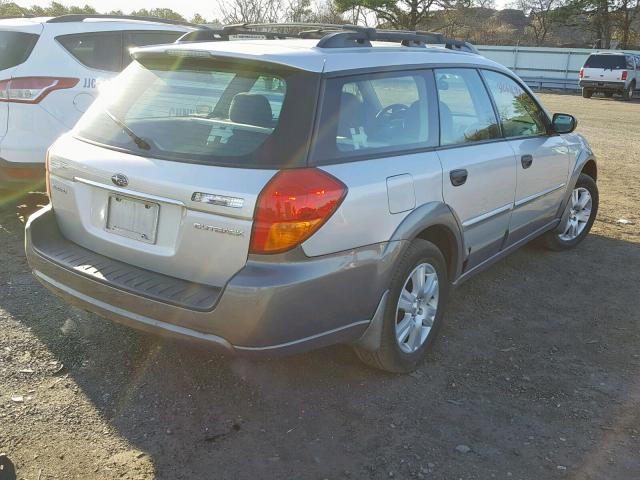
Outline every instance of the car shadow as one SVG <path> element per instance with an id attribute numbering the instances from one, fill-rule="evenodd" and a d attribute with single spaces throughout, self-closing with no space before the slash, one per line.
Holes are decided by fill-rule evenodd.
<path id="1" fill-rule="evenodd" d="M 455 290 L 443 329 L 425 365 L 410 375 L 387 375 L 363 366 L 346 345 L 289 357 L 259 360 L 225 357 L 203 347 L 146 334 L 111 323 L 71 307 L 51 295 L 32 278 L 21 250 L 21 218 L 43 201 L 37 197 L 0 211 L 1 235 L 6 246 L 0 280 L 12 284 L 0 291 L 0 307 L 35 336 L 64 368 L 63 376 L 76 386 L 120 438 L 149 458 L 156 478 L 384 478 L 441 472 L 447 479 L 470 471 L 482 478 L 509 472 L 516 478 L 550 478 L 562 466 L 578 478 L 631 478 L 638 468 L 633 439 L 640 425 L 636 412 L 640 396 L 640 362 L 630 356 L 640 346 L 635 300 L 640 282 L 640 245 L 593 234 L 576 250 L 561 253 L 541 251 L 536 245 L 524 248 Z M 473 454 L 466 456 L 454 447 L 468 444 Z"/>

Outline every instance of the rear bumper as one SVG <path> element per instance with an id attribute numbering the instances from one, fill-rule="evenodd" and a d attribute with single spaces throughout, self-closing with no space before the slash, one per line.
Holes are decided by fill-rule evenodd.
<path id="1" fill-rule="evenodd" d="M 155 282 L 165 282 L 169 286 L 187 282 L 129 266 L 123 267 L 135 281 L 127 283 L 113 278 L 114 260 L 86 251 L 86 257 L 75 262 L 64 260 L 69 251 L 73 260 L 77 245 L 65 239 L 58 230 L 54 213 L 49 205 L 29 218 L 26 229 L 26 254 L 34 275 L 48 288 L 69 302 L 104 317 L 139 329 L 207 342 L 227 352 L 251 354 L 293 353 L 332 344 L 353 342 L 362 336 L 375 312 L 387 287 L 393 267 L 407 242 L 402 241 L 386 243 L 317 258 L 302 258 L 298 252 L 271 257 L 250 258 L 246 265 L 223 288 L 189 285 L 201 294 L 200 300 L 193 303 L 188 295 L 178 302 L 173 296 L 151 291 Z"/>
<path id="2" fill-rule="evenodd" d="M 28 184 L 37 184 L 43 182 L 45 173 L 44 163 L 35 163 L 13 162 L 0 158 L 0 186 Z"/>
<path id="3" fill-rule="evenodd" d="M 579 83 L 580 87 L 591 88 L 595 90 L 608 91 L 623 91 L 626 87 L 625 82 L 601 82 L 589 80 L 580 80 Z"/>

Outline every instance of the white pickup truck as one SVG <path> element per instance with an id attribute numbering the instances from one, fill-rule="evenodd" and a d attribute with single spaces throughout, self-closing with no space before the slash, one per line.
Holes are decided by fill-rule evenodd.
<path id="1" fill-rule="evenodd" d="M 595 93 L 603 93 L 605 97 L 609 98 L 616 94 L 621 94 L 624 100 L 630 100 L 633 96 L 634 90 L 640 88 L 640 57 L 620 52 L 599 52 L 590 55 L 579 72 L 579 84 L 582 89 L 583 98 L 590 98 Z"/>

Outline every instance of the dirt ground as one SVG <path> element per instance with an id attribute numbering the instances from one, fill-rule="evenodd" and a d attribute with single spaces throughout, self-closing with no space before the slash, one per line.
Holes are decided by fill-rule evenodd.
<path id="1" fill-rule="evenodd" d="M 17 205 L 5 205 L 0 211 L 0 451 L 6 454 L 0 478 L 34 479 L 244 479 L 267 478 L 308 479 L 555 479 L 640 479 L 640 145 L 640 103 L 547 94 L 541 98 L 550 110 L 571 113 L 580 118 L 579 130 L 587 136 L 599 158 L 601 210 L 591 236 L 575 251 L 555 254 L 529 245 L 455 291 L 442 333 L 426 363 L 416 373 L 405 376 L 387 375 L 363 366 L 348 347 L 335 347 L 294 357 L 257 361 L 226 358 L 187 344 L 166 340 L 122 327 L 69 307 L 52 296 L 32 278 L 23 255 L 23 217 L 44 199 L 32 194 Z"/>

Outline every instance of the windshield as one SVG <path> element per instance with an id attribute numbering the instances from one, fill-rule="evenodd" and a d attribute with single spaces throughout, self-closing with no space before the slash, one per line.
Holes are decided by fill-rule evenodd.
<path id="1" fill-rule="evenodd" d="M 624 55 L 591 55 L 587 60 L 584 66 L 586 68 L 597 68 L 611 70 L 615 70 L 626 69 L 627 67 L 626 59 Z"/>
<path id="2" fill-rule="evenodd" d="M 298 102 L 288 101 L 293 87 L 293 95 L 308 74 L 279 68 L 259 62 L 229 64 L 224 62 L 205 59 L 170 59 L 165 56 L 142 62 L 133 62 L 105 91 L 78 124 L 75 134 L 80 138 L 115 148 L 129 150 L 137 154 L 172 160 L 245 167 L 282 167 L 290 164 L 297 165 L 306 160 L 306 144 L 310 133 L 313 111 L 304 106 L 314 102 L 316 97 L 299 98 Z"/>
<path id="3" fill-rule="evenodd" d="M 0 31 L 0 70 L 14 67 L 26 61 L 38 40 L 39 35 L 21 32 L 4 31 Z"/>

